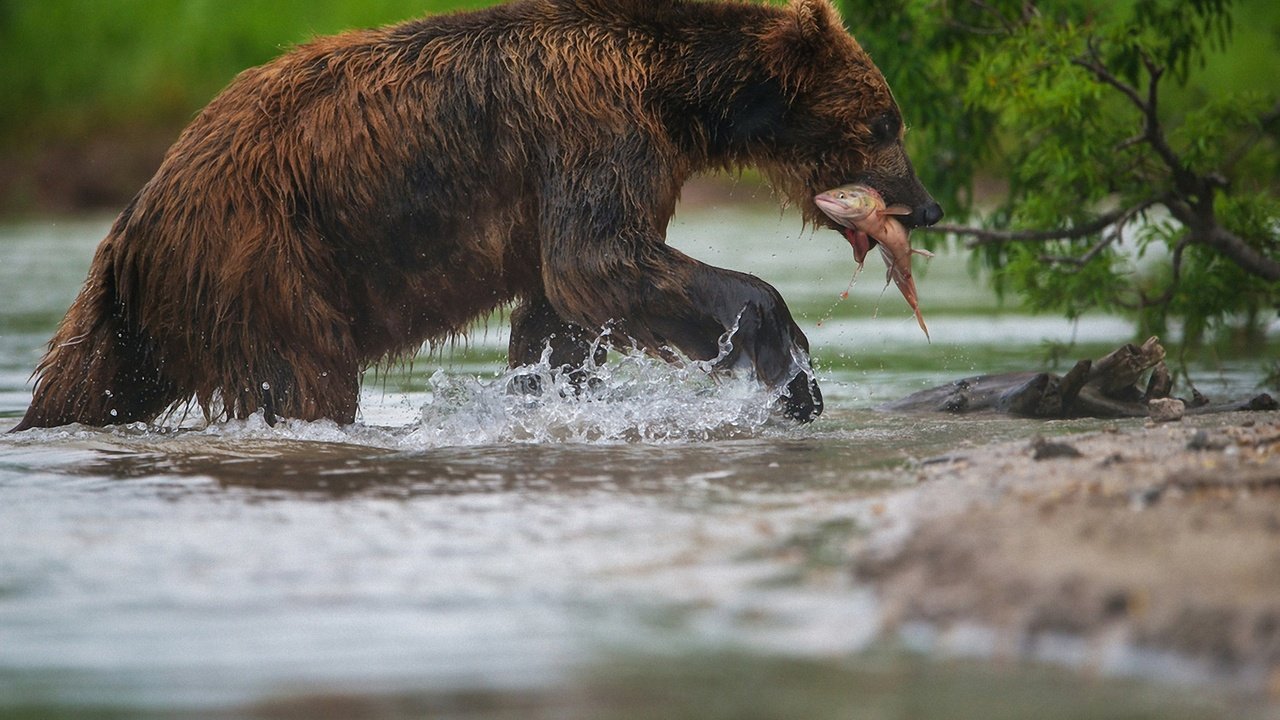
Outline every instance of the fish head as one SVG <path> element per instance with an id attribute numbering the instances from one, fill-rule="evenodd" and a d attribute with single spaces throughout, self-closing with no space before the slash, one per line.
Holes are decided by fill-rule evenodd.
<path id="1" fill-rule="evenodd" d="M 884 201 L 875 189 L 865 185 L 849 184 L 818 193 L 814 198 L 815 205 L 829 218 L 843 228 L 855 228 L 878 212 L 885 209 Z"/>

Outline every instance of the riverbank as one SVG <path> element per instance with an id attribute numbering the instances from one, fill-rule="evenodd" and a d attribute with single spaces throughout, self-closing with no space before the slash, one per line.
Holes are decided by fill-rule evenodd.
<path id="1" fill-rule="evenodd" d="M 1137 675 L 1176 680 L 1220 682 L 1280 700 L 1280 412 L 1191 416 L 1180 422 L 1120 431 L 1115 429 L 1048 440 L 963 448 L 913 467 L 917 483 L 872 508 L 872 530 L 856 554 L 855 575 L 879 589 L 886 630 L 929 652 L 1053 661 L 1106 674 Z"/>

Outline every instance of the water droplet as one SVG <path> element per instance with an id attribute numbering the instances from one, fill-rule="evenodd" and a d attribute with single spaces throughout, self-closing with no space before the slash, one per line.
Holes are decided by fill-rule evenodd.
<path id="1" fill-rule="evenodd" d="M 264 391 L 269 391 L 271 388 L 269 383 L 267 382 L 263 382 L 261 386 Z"/>
<path id="2" fill-rule="evenodd" d="M 109 412 L 110 416 L 114 417 L 118 417 L 118 413 L 116 409 L 111 409 Z"/>

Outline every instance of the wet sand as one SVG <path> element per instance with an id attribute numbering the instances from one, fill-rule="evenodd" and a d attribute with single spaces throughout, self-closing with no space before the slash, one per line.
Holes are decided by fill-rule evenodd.
<path id="1" fill-rule="evenodd" d="M 1050 659 L 1107 672 L 1149 674 L 1228 682 L 1280 699 L 1280 412 L 1191 416 L 1179 422 L 961 449 L 910 468 L 918 482 L 873 508 L 871 531 L 856 554 L 855 574 L 879 589 L 886 629 L 929 649 L 1024 659 Z"/>

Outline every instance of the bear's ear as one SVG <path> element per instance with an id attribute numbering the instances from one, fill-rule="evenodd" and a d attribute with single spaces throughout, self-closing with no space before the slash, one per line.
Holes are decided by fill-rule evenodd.
<path id="1" fill-rule="evenodd" d="M 792 0 L 790 7 L 795 12 L 800 33 L 805 37 L 814 41 L 818 41 L 835 26 L 841 24 L 835 9 L 828 0 Z"/>
<path id="2" fill-rule="evenodd" d="M 780 18 L 766 30 L 762 37 L 765 52 L 785 86 L 804 81 L 809 74 L 820 67 L 819 61 L 830 41 L 832 32 L 843 32 L 843 26 L 837 11 L 828 0 L 792 0 Z"/>

